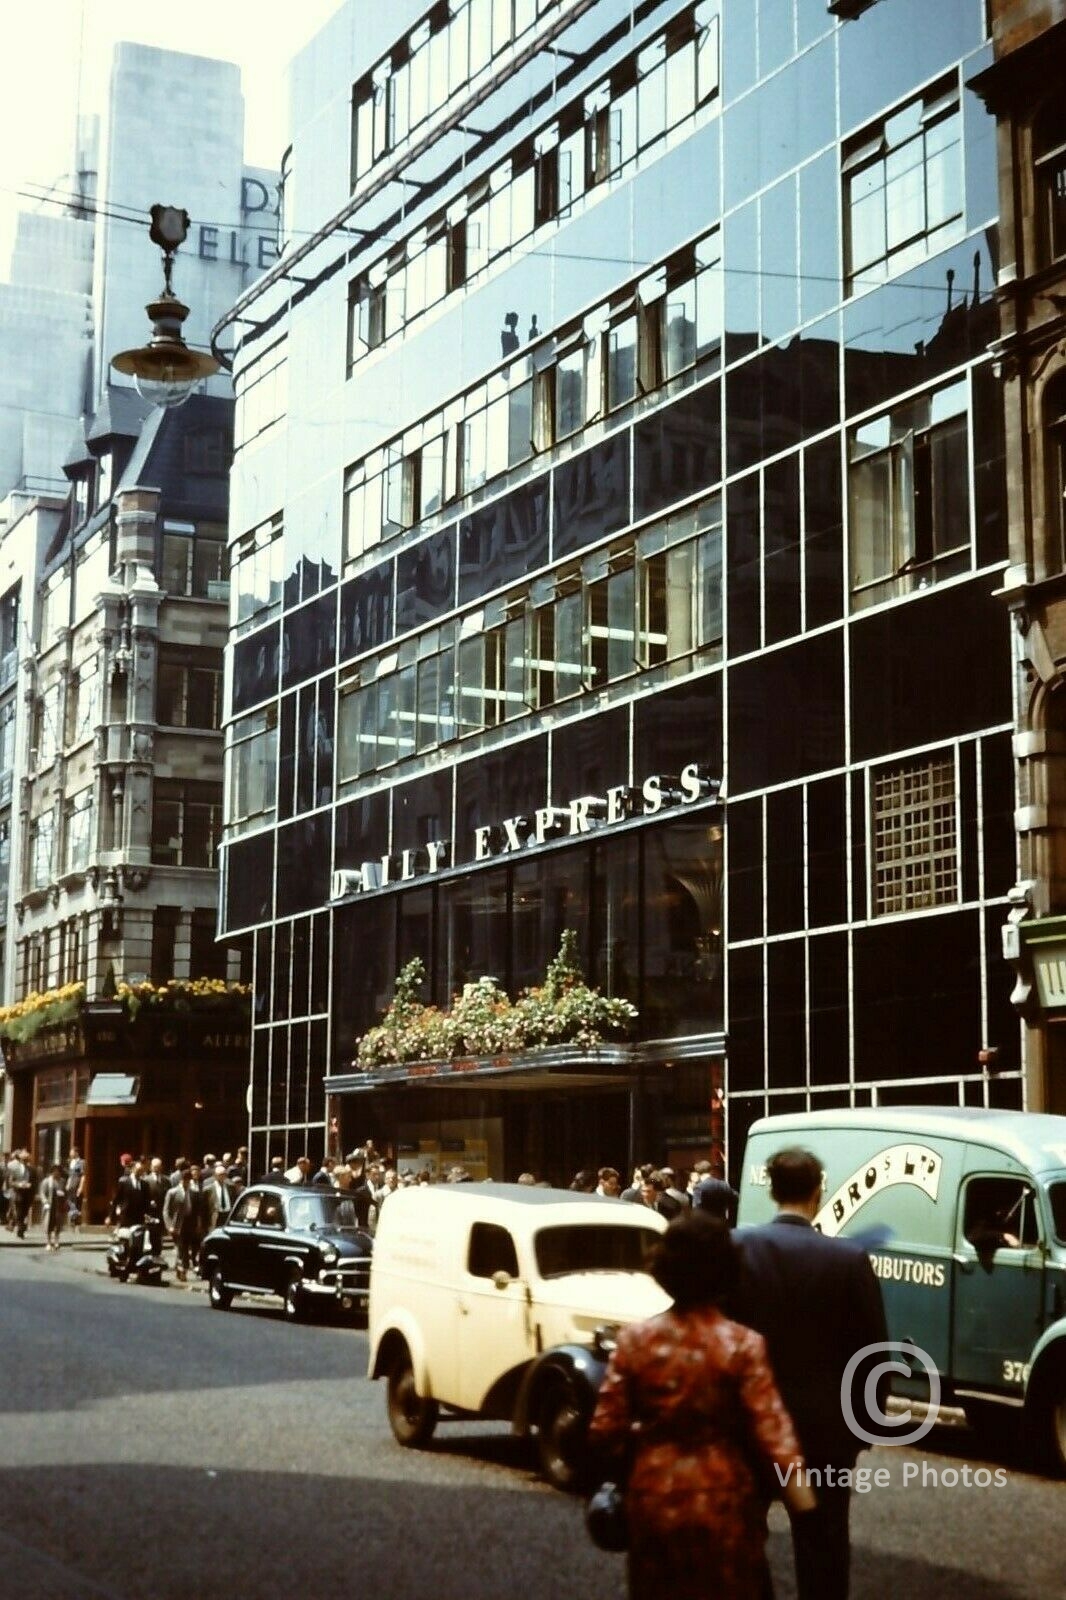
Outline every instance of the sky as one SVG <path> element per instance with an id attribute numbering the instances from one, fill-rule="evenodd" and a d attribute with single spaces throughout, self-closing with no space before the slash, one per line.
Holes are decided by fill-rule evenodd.
<path id="1" fill-rule="evenodd" d="M 70 169 L 77 104 L 84 112 L 103 111 L 113 44 L 126 40 L 232 61 L 240 65 L 246 112 L 245 160 L 250 164 L 277 168 L 285 144 L 283 76 L 286 64 L 345 0 L 146 0 L 0 0 L 0 29 L 7 69 L 0 101 L 0 270 L 6 265 L 14 210 L 29 203 L 17 197 L 19 189 L 48 184 Z"/>

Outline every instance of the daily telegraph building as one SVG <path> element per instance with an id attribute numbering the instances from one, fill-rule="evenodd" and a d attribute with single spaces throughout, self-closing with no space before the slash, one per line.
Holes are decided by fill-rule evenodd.
<path id="1" fill-rule="evenodd" d="M 1014 858 L 1010 635 L 997 590 L 1006 556 L 1001 399 L 990 358 L 998 254 L 994 126 L 967 82 L 989 59 L 980 0 L 885 0 L 866 8 L 806 0 L 452 0 L 428 10 L 413 3 L 345 6 L 294 64 L 282 263 L 235 308 L 239 446 L 232 483 L 225 929 L 255 939 L 252 1159 L 366 1137 L 511 1178 L 525 1166 L 560 1179 L 582 1164 L 703 1155 L 724 1137 L 735 1160 L 748 1121 L 769 1109 L 910 1102 L 1021 1104 L 1019 1033 L 999 941 Z M 358 1071 L 354 1044 L 387 1003 L 397 969 L 419 954 L 437 1004 L 487 973 L 513 992 L 540 979 L 566 928 L 576 929 L 590 980 L 639 1007 L 637 1039 L 621 1050 Z"/>

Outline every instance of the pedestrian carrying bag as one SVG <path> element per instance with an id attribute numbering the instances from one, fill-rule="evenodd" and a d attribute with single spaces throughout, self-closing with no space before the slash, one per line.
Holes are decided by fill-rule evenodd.
<path id="1" fill-rule="evenodd" d="M 623 1491 L 617 1483 L 608 1481 L 601 1484 L 588 1501 L 586 1508 L 586 1526 L 593 1543 L 602 1550 L 618 1553 L 628 1549 L 628 1528 Z"/>

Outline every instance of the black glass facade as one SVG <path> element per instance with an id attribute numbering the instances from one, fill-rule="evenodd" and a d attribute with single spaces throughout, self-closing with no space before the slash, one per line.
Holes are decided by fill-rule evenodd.
<path id="1" fill-rule="evenodd" d="M 739 1158 L 747 1125 L 763 1111 L 907 1099 L 1020 1105 L 1019 1038 L 997 932 L 1014 867 L 1010 632 L 994 594 L 1006 559 L 1003 435 L 990 356 L 998 253 L 994 125 L 967 82 L 988 60 L 980 7 L 967 0 L 896 0 L 842 24 L 817 0 L 714 0 L 703 6 L 602 1 L 554 42 L 569 67 L 553 98 L 536 55 L 480 104 L 460 163 L 452 132 L 406 171 L 354 215 L 366 239 L 300 295 L 310 313 L 289 319 L 289 419 L 237 455 L 234 538 L 285 506 L 282 617 L 233 643 L 230 716 L 277 708 L 277 812 L 231 825 L 225 848 L 225 929 L 258 931 L 252 1129 L 254 1155 L 321 1143 L 335 1114 L 340 1138 L 499 1117 L 507 1166 L 550 1148 L 543 1117 L 568 1119 L 565 1153 L 584 1162 L 708 1153 L 717 1088 L 724 1088 L 729 1161 Z M 350 1076 L 355 1041 L 386 1004 L 398 965 L 419 954 L 436 1004 L 486 973 L 514 992 L 540 977 L 564 927 L 575 927 L 592 981 L 639 1006 L 633 1082 L 611 1090 L 445 1091 L 367 1094 L 327 1109 L 323 1078 Z M 431 302 L 409 298 L 433 246 L 429 215 L 466 216 L 483 173 L 489 231 L 485 262 Z M 656 39 L 676 37 L 713 37 L 719 61 L 683 118 L 657 132 Z M 387 240 L 390 294 L 406 282 L 406 318 L 347 356 L 350 318 Z M 546 185 L 519 229 L 518 184 L 527 155 Z M 673 786 L 687 768 L 712 781 L 689 804 Z M 312 124 L 294 137 L 294 166 L 316 161 Z M 977 1051 L 997 1047 L 998 1080 L 983 1079 Z M 906 181 L 880 152 L 907 149 Z M 349 63 L 352 84 L 374 63 Z"/>

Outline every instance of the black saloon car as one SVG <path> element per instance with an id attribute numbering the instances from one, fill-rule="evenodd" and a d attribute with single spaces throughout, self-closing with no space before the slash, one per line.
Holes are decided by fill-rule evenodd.
<path id="1" fill-rule="evenodd" d="M 208 1282 L 211 1307 L 227 1310 L 236 1293 L 276 1295 L 282 1298 L 287 1316 L 298 1320 L 315 1305 L 365 1315 L 367 1308 L 372 1237 L 358 1225 L 353 1201 L 343 1194 L 323 1187 L 256 1184 L 241 1194 L 225 1222 L 206 1236 L 201 1247 L 199 1271 Z"/>

